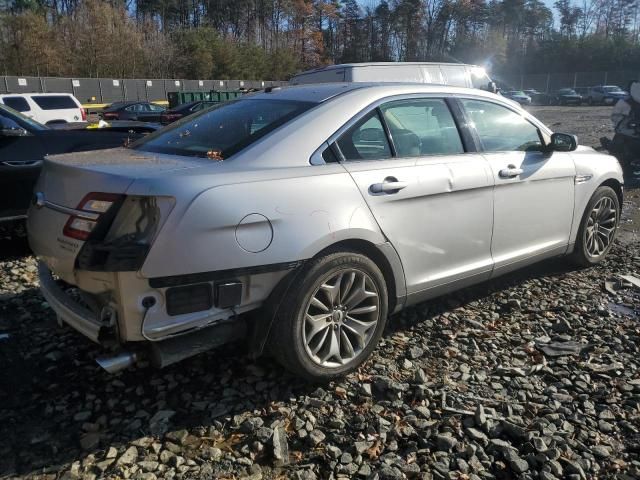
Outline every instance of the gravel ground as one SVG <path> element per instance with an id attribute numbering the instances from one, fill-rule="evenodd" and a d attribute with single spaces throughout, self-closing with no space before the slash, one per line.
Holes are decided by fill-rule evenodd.
<path id="1" fill-rule="evenodd" d="M 616 280 L 618 274 L 640 275 L 639 189 L 628 189 L 624 212 L 623 232 L 607 260 L 601 266 L 580 270 L 558 259 L 412 308 L 392 318 L 386 335 L 370 361 L 346 379 L 321 386 L 304 384 L 266 357 L 253 362 L 231 345 L 159 371 L 143 366 L 110 377 L 93 362 L 101 349 L 71 330 L 56 327 L 53 314 L 37 290 L 36 267 L 21 238 L 0 239 L 0 478 L 116 478 L 327 479 L 331 478 L 394 479 L 551 479 L 640 478 L 640 291 Z M 568 130 L 597 141 L 610 109 L 542 107 L 534 112 L 556 130 Z"/>

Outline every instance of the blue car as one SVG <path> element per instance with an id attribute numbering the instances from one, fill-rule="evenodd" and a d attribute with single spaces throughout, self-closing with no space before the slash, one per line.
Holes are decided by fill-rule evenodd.
<path id="1" fill-rule="evenodd" d="M 596 105 L 600 104 L 607 105 L 614 105 L 619 100 L 628 98 L 629 94 L 618 86 L 612 85 L 599 86 L 591 87 L 588 94 L 587 101 L 588 105 Z"/>

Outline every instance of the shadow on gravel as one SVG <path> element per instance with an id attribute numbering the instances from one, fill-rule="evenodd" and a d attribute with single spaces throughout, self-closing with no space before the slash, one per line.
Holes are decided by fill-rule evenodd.
<path id="1" fill-rule="evenodd" d="M 26 231 L 24 226 L 24 222 L 9 222 L 5 223 L 0 223 L 0 261 L 7 261 L 21 258 L 31 253 L 26 236 Z"/>
<path id="2" fill-rule="evenodd" d="M 149 367 L 132 369 L 113 376 L 101 370 L 93 360 L 104 351 L 69 328 L 58 329 L 53 312 L 45 306 L 36 288 L 0 300 L 0 332 L 5 331 L 11 336 L 0 343 L 0 422 L 5 433 L 0 438 L 0 479 L 4 475 L 55 472 L 69 463 L 93 454 L 100 459 L 111 445 L 117 448 L 159 431 L 149 420 L 159 411 L 170 411 L 170 430 L 199 429 L 203 437 L 234 425 L 222 424 L 223 418 L 230 415 L 240 424 L 245 415 L 267 415 L 275 410 L 275 403 L 310 394 L 317 388 L 290 375 L 272 360 L 264 357 L 254 361 L 243 355 L 237 345 L 229 345 L 184 361 L 160 371 Z M 507 289 L 528 279 L 571 272 L 574 267 L 565 261 L 552 260 L 411 308 L 389 320 L 387 336 L 498 291 Z"/>

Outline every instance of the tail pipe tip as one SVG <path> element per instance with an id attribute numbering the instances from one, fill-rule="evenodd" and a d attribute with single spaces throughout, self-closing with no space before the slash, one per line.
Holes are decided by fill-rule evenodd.
<path id="1" fill-rule="evenodd" d="M 120 352 L 116 354 L 98 357 L 96 360 L 99 366 L 100 366 L 109 373 L 113 374 L 132 366 L 137 362 L 138 358 L 137 354 L 133 352 Z"/>

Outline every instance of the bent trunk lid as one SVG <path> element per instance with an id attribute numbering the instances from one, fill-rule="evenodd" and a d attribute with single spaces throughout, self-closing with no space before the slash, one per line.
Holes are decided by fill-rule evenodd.
<path id="1" fill-rule="evenodd" d="M 32 204 L 29 210 L 27 224 L 30 245 L 35 254 L 46 263 L 49 268 L 68 282 L 73 283 L 73 271 L 76 258 L 84 242 L 63 235 L 63 229 L 71 215 L 60 210 L 78 208 L 81 201 L 88 193 L 95 192 L 125 194 L 132 183 L 139 178 L 166 174 L 173 171 L 204 166 L 211 163 L 205 159 L 188 158 L 142 152 L 120 148 L 110 150 L 83 152 L 46 157 L 35 191 L 41 201 L 37 204 Z"/>

